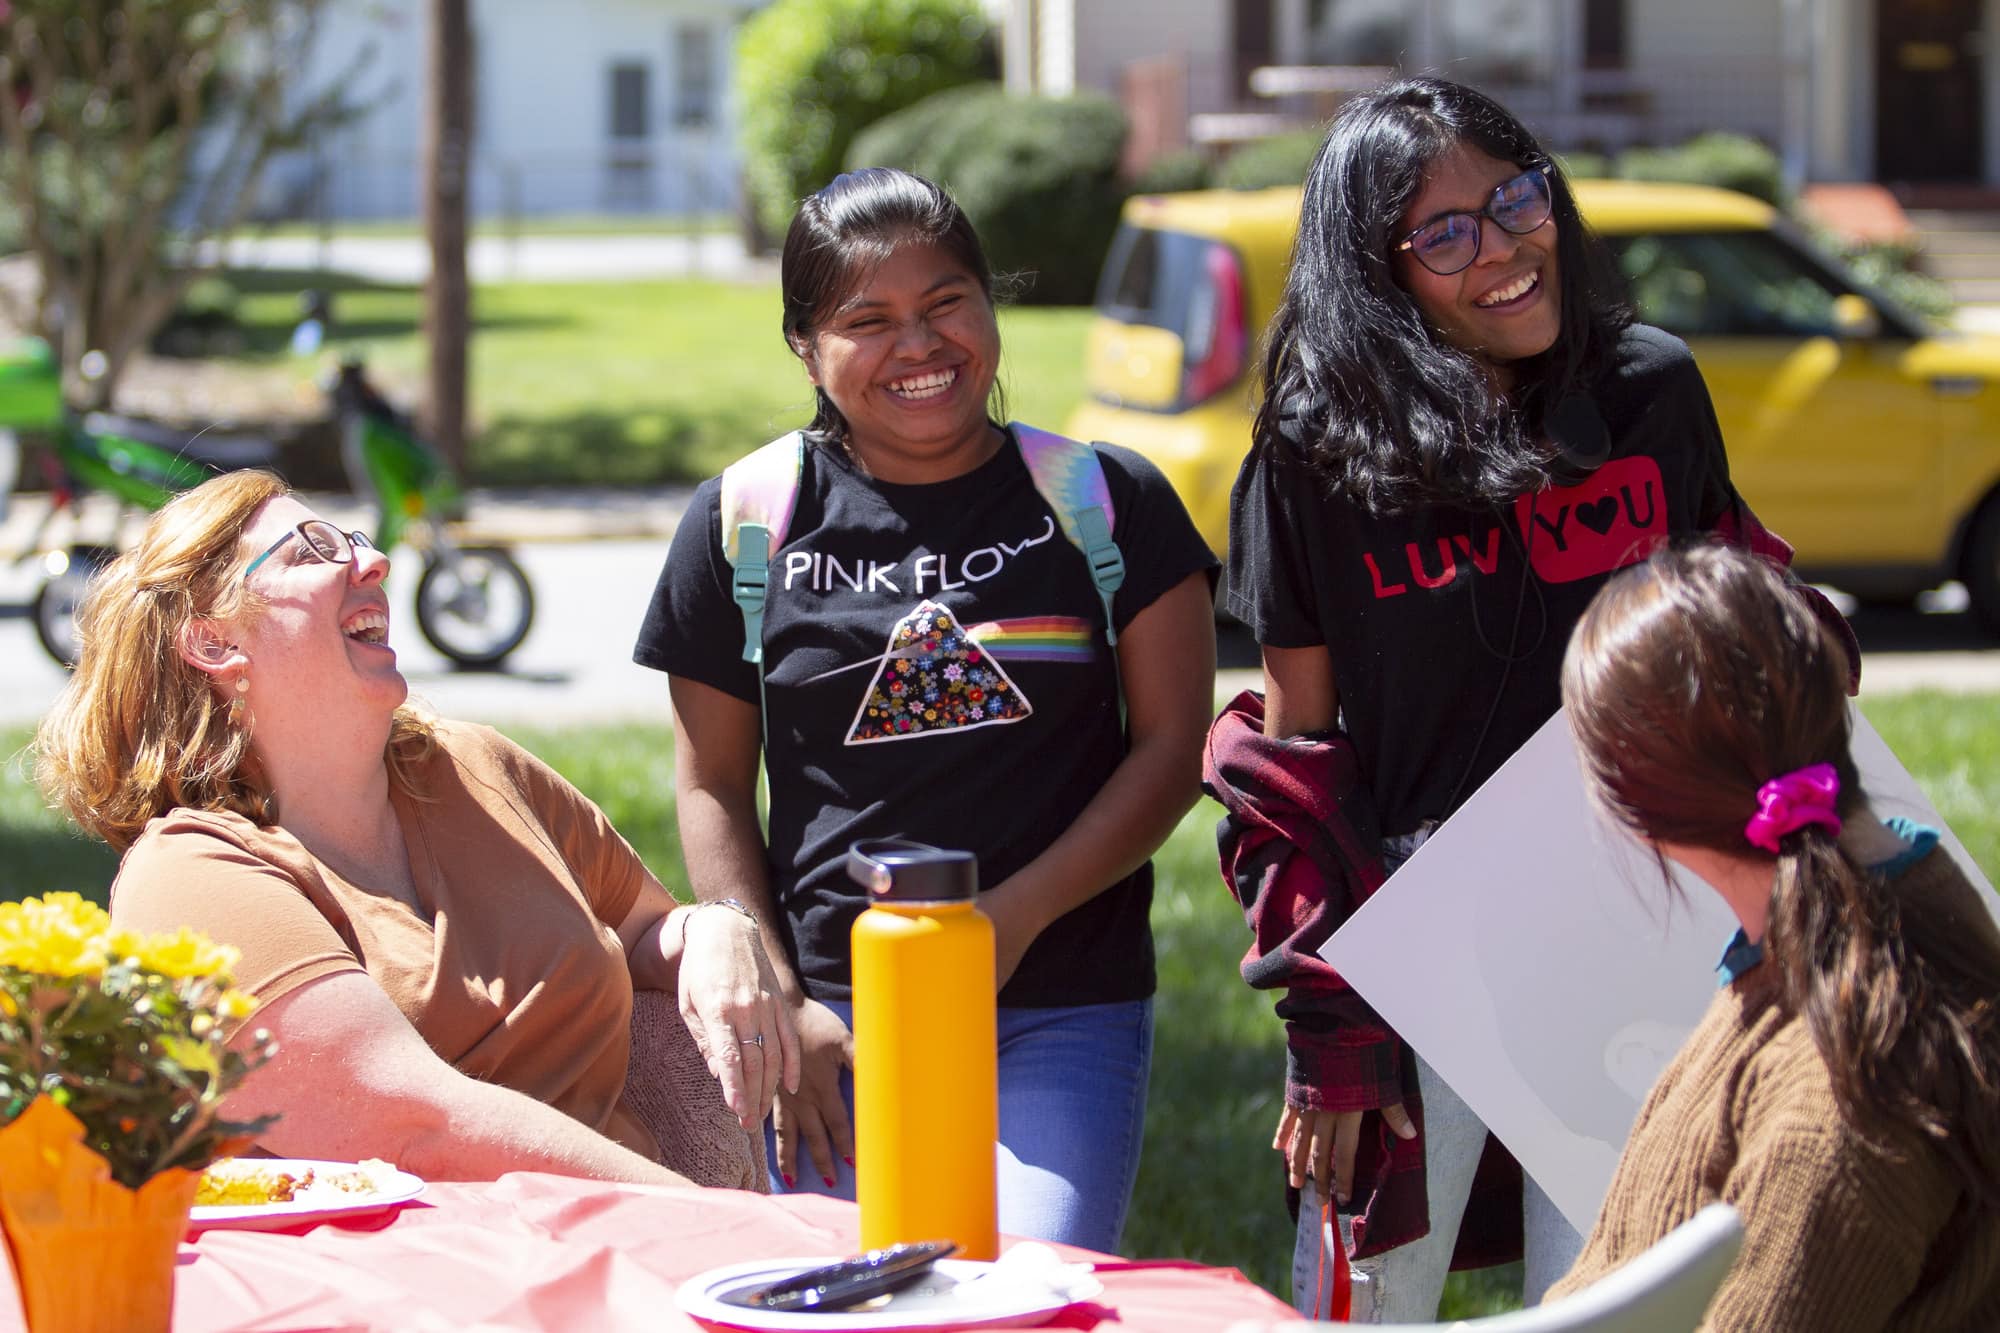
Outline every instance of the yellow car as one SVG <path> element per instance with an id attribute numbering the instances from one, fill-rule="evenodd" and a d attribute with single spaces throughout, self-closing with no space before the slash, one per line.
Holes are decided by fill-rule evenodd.
<path id="1" fill-rule="evenodd" d="M 1707 187 L 1619 181 L 1578 181 L 1580 209 L 1618 256 L 1640 317 L 1688 340 L 1712 393 L 1738 487 L 1764 523 L 1796 546 L 1800 572 L 1869 601 L 1904 602 L 1950 578 L 1962 579 L 1983 625 L 2000 633 L 2000 338 L 1937 333 L 1916 315 L 1863 288 L 1809 244 L 1776 209 L 1746 196 Z M 1296 188 L 1134 197 L 1106 259 L 1087 351 L 1088 397 L 1066 424 L 1072 438 L 1112 440 L 1143 452 L 1164 470 L 1215 550 L 1226 548 L 1229 490 L 1248 445 L 1261 337 L 1279 298 L 1299 208 Z"/>

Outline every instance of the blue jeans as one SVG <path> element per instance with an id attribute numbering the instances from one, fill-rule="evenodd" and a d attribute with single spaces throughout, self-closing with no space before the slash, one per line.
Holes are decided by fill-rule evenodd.
<path id="1" fill-rule="evenodd" d="M 1424 1237 L 1383 1253 L 1353 1261 L 1350 1321 L 1356 1324 L 1431 1324 L 1435 1319 L 1461 1222 L 1488 1132 L 1482 1121 L 1432 1068 L 1418 1056 L 1418 1083 L 1423 1101 L 1425 1162 L 1430 1230 Z M 1525 1253 L 1523 1304 L 1532 1306 L 1575 1261 L 1584 1240 L 1534 1180 L 1524 1174 L 1523 1212 Z M 1325 1252 L 1318 1193 L 1309 1178 L 1302 1192 L 1293 1267 L 1293 1305 L 1304 1313 L 1325 1315 L 1330 1299 L 1332 1260 Z M 1352 1249 L 1347 1216 L 1339 1217 L 1341 1243 Z"/>
<path id="2" fill-rule="evenodd" d="M 997 1156 L 998 1222 L 1001 1232 L 1116 1253 L 1139 1162 L 1152 1047 L 1152 1001 L 1056 1008 L 1001 1008 L 997 1014 L 1000 1147 Z M 801 1146 L 794 1190 L 854 1199 L 854 1169 L 837 1162 L 835 1183 L 826 1186 Z M 776 1167 L 775 1133 L 767 1121 L 766 1134 L 774 1192 L 786 1189 Z M 827 1007 L 852 1029 L 852 1005 L 827 1001 Z M 840 1089 L 852 1115 L 852 1078 L 843 1070 Z"/>

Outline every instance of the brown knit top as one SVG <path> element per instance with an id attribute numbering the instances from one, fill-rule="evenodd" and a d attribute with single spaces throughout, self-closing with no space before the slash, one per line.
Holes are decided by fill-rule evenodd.
<path id="1" fill-rule="evenodd" d="M 1635 1123 L 1594 1229 L 1574 1268 L 1547 1293 L 1550 1301 L 1576 1291 L 1635 1257 L 1708 1203 L 1723 1201 L 1737 1208 L 1746 1232 L 1742 1252 L 1709 1309 L 1702 1328 L 1730 1333 L 1845 1333 L 1849 1330 L 2000 1330 L 2000 1216 L 1971 1199 L 1950 1163 L 1913 1132 L 1897 1136 L 1888 1155 L 1865 1143 L 1838 1115 L 1827 1072 L 1806 1026 L 1780 1004 L 1774 967 L 1759 964 L 1722 991 L 1651 1092 Z M 1947 853 L 1930 854 L 1897 879 L 1911 907 L 1949 911 L 1971 929 L 1999 937 L 1986 907 Z"/>

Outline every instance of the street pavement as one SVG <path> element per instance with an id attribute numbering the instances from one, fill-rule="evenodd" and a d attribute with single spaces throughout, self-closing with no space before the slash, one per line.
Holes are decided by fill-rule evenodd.
<path id="1" fill-rule="evenodd" d="M 685 488 L 472 493 L 466 540 L 512 544 L 536 591 L 537 612 L 530 636 L 501 671 L 460 671 L 423 641 L 410 607 L 418 572 L 414 553 L 397 552 L 391 578 L 391 640 L 413 693 L 444 715 L 482 721 L 547 725 L 668 718 L 665 679 L 630 662 L 631 648 L 671 536 L 691 493 Z M 1927 595 L 1924 611 L 1856 611 L 1854 620 L 1865 654 L 1863 697 L 1917 688 L 2000 692 L 2000 644 L 1985 639 L 1962 610 L 1962 591 Z M 39 566 L 20 557 L 46 505 L 40 496 L 18 496 L 0 524 L 0 726 L 33 723 L 61 688 L 67 675 L 40 649 L 25 607 L 39 584 Z M 1255 644 L 1233 626 L 1221 638 L 1223 696 L 1257 683 Z M 308 495 L 306 501 L 336 523 L 366 529 L 373 520 L 350 496 Z M 99 540 L 117 526 L 117 516 L 99 502 L 84 512 L 78 536 Z M 70 539 L 65 530 L 50 531 L 60 544 Z"/>

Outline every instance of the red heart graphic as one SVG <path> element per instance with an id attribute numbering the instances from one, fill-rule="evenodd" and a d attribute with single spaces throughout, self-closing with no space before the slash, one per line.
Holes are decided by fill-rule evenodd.
<path id="1" fill-rule="evenodd" d="M 1516 502 L 1516 517 L 1536 575 L 1546 583 L 1564 583 L 1602 575 L 1642 560 L 1667 537 L 1669 519 L 1660 464 L 1648 456 L 1612 459 L 1575 487 L 1553 487 Z"/>

